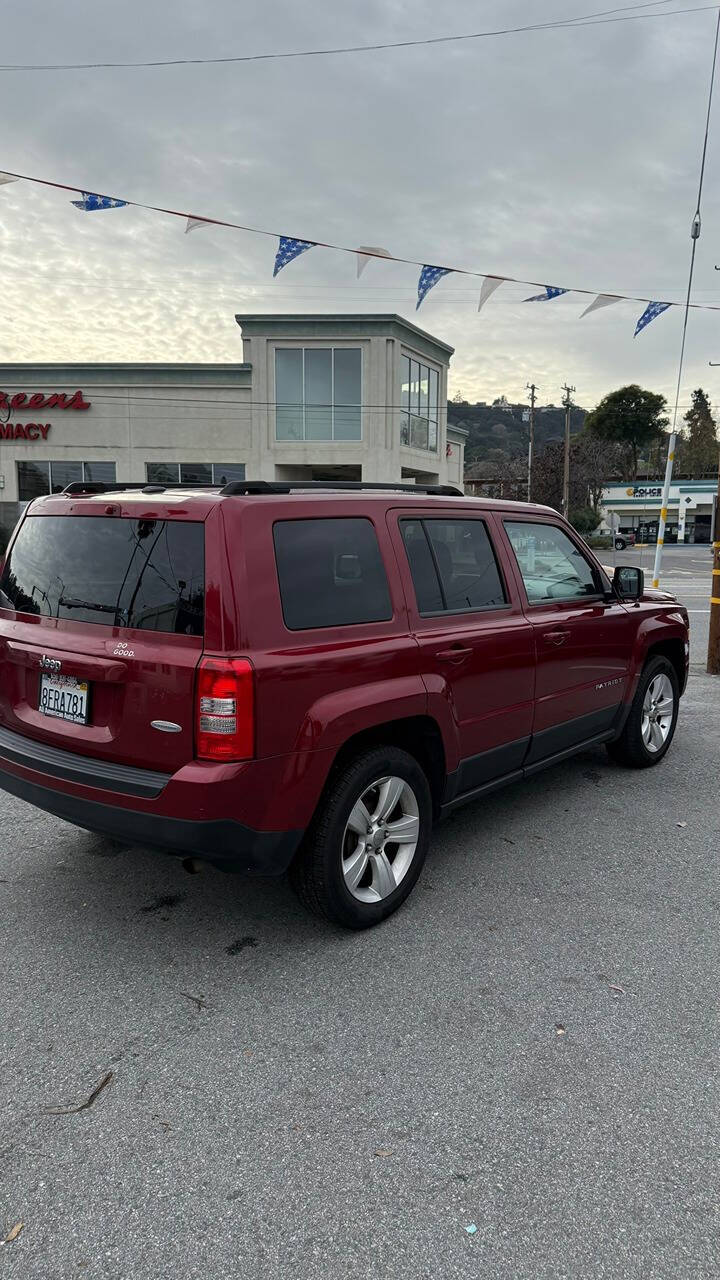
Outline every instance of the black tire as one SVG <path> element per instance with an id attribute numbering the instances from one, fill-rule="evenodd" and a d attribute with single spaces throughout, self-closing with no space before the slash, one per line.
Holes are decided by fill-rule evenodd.
<path id="1" fill-rule="evenodd" d="M 626 549 L 627 544 L 624 540 L 620 538 L 615 538 L 615 550 L 622 550 Z"/>
<path id="2" fill-rule="evenodd" d="M 672 743 L 675 732 L 679 707 L 679 686 L 677 674 L 672 664 L 664 657 L 658 656 L 648 660 L 642 672 L 631 708 L 621 735 L 616 741 L 607 744 L 607 750 L 612 759 L 626 767 L 641 768 L 655 767 L 664 758 Z M 642 732 L 643 706 L 648 686 L 659 675 L 665 675 L 672 686 L 674 706 L 666 739 L 662 747 L 652 752 L 644 742 Z"/>
<path id="3" fill-rule="evenodd" d="M 312 912 L 346 928 L 358 930 L 374 926 L 392 914 L 408 897 L 418 879 L 428 851 L 432 822 L 432 800 L 426 774 L 413 756 L 397 748 L 388 746 L 371 749 L 355 757 L 332 778 L 290 871 L 290 880 L 301 902 Z M 343 853 L 348 820 L 354 807 L 374 782 L 387 776 L 398 778 L 409 784 L 417 806 L 419 827 L 416 847 L 409 866 L 394 891 L 376 902 L 359 901 L 349 890 L 343 874 Z"/>

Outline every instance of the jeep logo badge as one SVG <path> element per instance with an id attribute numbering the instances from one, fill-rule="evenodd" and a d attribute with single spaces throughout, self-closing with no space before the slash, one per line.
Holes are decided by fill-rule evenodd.
<path id="1" fill-rule="evenodd" d="M 40 668 L 45 671 L 54 672 L 60 672 L 62 664 L 60 660 L 53 659 L 44 654 L 43 654 L 40 660 Z"/>

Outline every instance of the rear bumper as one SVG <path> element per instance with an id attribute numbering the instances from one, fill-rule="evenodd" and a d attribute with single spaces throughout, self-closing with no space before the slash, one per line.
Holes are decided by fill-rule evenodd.
<path id="1" fill-rule="evenodd" d="M 194 855 L 225 871 L 267 875 L 280 875 L 287 869 L 302 839 L 303 831 L 266 832 L 254 830 L 232 819 L 199 821 L 159 815 L 85 799 L 32 782 L 6 771 L 0 759 L 0 787 L 23 800 L 68 822 L 121 841 L 166 851 L 182 856 Z"/>
<path id="2" fill-rule="evenodd" d="M 223 870 L 279 876 L 287 869 L 301 841 L 307 822 L 303 813 L 284 811 L 288 829 L 272 831 L 273 797 L 282 793 L 287 769 L 298 770 L 281 759 L 238 766 L 216 766 L 193 762 L 174 776 L 108 763 L 42 744 L 0 727 L 0 788 L 70 823 L 129 843 L 200 858 Z"/>

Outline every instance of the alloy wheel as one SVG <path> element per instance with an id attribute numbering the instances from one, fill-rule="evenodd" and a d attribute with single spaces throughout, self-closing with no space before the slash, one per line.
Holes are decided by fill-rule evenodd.
<path id="1" fill-rule="evenodd" d="M 409 782 L 397 776 L 387 776 L 378 779 L 367 787 L 353 806 L 345 828 L 342 847 L 342 870 L 346 888 L 358 901 L 376 903 L 390 896 L 397 888 L 411 867 L 420 836 L 420 821 L 418 800 Z"/>
<path id="2" fill-rule="evenodd" d="M 675 702 L 674 694 L 671 682 L 667 675 L 659 674 L 650 681 L 644 697 L 642 713 L 642 739 L 647 750 L 654 754 L 661 750 L 667 741 L 672 727 Z"/>

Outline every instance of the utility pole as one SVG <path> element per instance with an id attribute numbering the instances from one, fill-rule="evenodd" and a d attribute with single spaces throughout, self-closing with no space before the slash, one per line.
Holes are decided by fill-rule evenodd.
<path id="1" fill-rule="evenodd" d="M 707 674 L 720 675 L 720 452 L 718 462 L 718 485 L 713 514 L 713 528 L 712 532 L 713 560 L 710 607 L 710 625 L 707 664 Z M 709 361 L 710 367 L 720 367 L 720 362 Z"/>
<path id="2" fill-rule="evenodd" d="M 565 435 L 564 464 L 562 513 L 569 521 L 570 505 L 569 497 L 570 493 L 570 412 L 572 405 L 571 397 L 577 388 L 565 384 L 562 389 L 565 394 L 563 401 L 566 413 L 565 420 Z"/>
<path id="3" fill-rule="evenodd" d="M 715 501 L 713 539 L 713 561 L 710 612 L 710 623 L 707 668 L 708 673 L 714 675 L 720 675 L 720 458 L 719 456 L 717 497 Z"/>
<path id="4" fill-rule="evenodd" d="M 531 503 L 532 497 L 532 473 L 534 453 L 534 427 L 536 395 L 537 389 L 536 384 L 525 384 L 530 393 L 529 441 L 528 462 L 527 501 Z"/>

